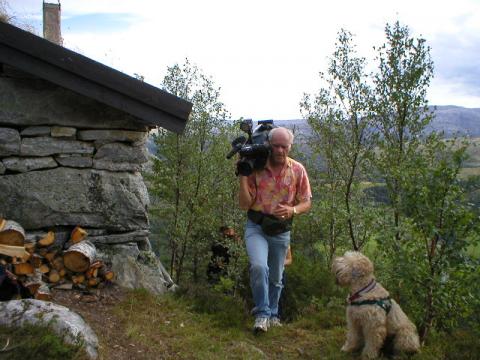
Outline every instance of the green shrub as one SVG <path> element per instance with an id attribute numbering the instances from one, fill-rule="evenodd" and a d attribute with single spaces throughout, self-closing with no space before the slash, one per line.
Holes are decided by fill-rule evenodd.
<path id="1" fill-rule="evenodd" d="M 284 299 L 282 299 L 283 308 L 280 309 L 282 318 L 287 321 L 292 321 L 307 312 L 311 312 L 312 308 L 316 313 L 316 310 L 326 307 L 332 298 L 337 298 L 341 292 L 335 285 L 333 277 L 324 265 L 310 260 L 297 253 L 291 266 L 287 267 L 285 273 L 285 286 L 283 292 Z"/>
<path id="2" fill-rule="evenodd" d="M 42 359 L 57 360 L 83 360 L 87 358 L 80 345 L 76 345 L 66 344 L 63 338 L 59 336 L 48 327 L 33 325 L 27 325 L 22 327 L 8 327 L 0 326 L 0 338 L 2 349 L 7 343 L 9 344 L 0 356 L 2 359 L 9 360 Z"/>
<path id="3" fill-rule="evenodd" d="M 178 297 L 183 299 L 191 304 L 191 309 L 198 313 L 208 314 L 212 316 L 215 323 L 220 326 L 233 327 L 241 327 L 247 321 L 249 317 L 247 305 L 241 298 L 232 296 L 223 292 L 223 287 L 219 284 L 217 289 L 206 286 L 199 286 L 191 285 L 177 292 Z M 227 279 L 225 283 L 230 283 Z"/>

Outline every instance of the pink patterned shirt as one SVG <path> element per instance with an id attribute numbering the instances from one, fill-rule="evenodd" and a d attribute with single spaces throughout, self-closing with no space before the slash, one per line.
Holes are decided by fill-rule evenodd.
<path id="1" fill-rule="evenodd" d="M 274 210 L 279 204 L 293 206 L 301 202 L 308 201 L 312 196 L 307 172 L 302 164 L 288 157 L 285 165 L 278 176 L 275 177 L 268 165 L 263 170 L 255 172 L 248 177 L 249 193 L 255 201 L 250 209 L 267 214 L 272 214 Z"/>

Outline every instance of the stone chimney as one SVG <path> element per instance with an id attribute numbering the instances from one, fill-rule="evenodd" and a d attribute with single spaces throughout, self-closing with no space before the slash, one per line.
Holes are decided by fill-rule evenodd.
<path id="1" fill-rule="evenodd" d="M 59 45 L 63 45 L 63 40 L 61 36 L 61 9 L 60 3 L 47 3 L 43 2 L 43 37 L 46 39 Z"/>

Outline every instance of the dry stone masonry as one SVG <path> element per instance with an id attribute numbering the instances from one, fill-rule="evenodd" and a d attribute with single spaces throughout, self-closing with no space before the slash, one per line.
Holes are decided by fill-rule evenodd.
<path id="1" fill-rule="evenodd" d="M 145 144 L 150 129 L 132 116 L 46 81 L 23 74 L 4 72 L 0 76 L 0 218 L 11 219 L 21 224 L 27 232 L 27 239 L 39 239 L 52 229 L 59 236 L 68 235 L 77 224 L 88 231 L 88 240 L 94 243 L 103 260 L 112 264 L 116 269 L 118 283 L 130 287 L 144 287 L 158 293 L 165 291 L 169 282 L 168 275 L 151 251 L 149 239 L 148 194 L 141 173 L 142 167 L 149 161 Z"/>

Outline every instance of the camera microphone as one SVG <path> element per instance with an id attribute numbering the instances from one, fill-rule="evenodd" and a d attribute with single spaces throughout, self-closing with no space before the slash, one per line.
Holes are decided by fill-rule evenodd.
<path id="1" fill-rule="evenodd" d="M 247 140 L 244 136 L 240 136 L 232 141 L 232 147 L 231 151 L 227 154 L 226 158 L 229 159 L 233 156 L 240 150 Z"/>

